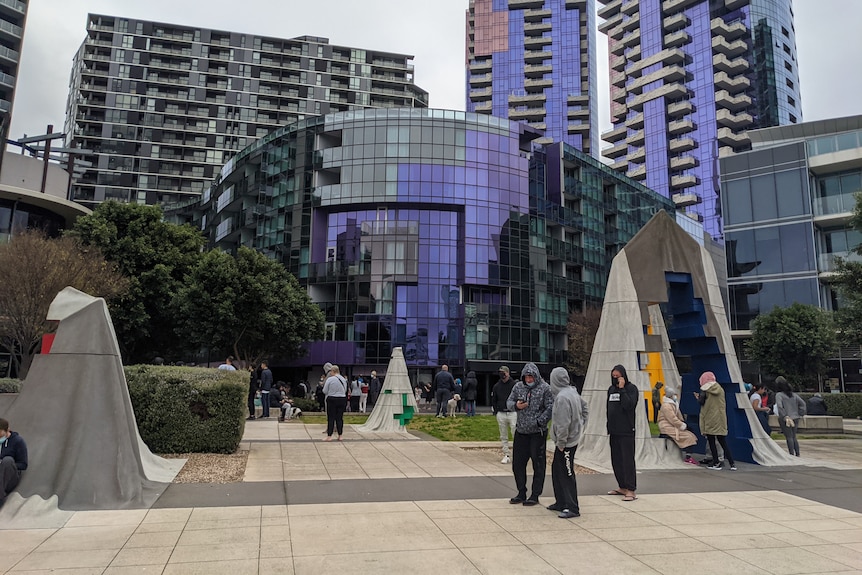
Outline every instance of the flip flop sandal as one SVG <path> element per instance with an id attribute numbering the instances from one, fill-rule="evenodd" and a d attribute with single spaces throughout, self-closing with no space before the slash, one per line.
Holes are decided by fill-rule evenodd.
<path id="1" fill-rule="evenodd" d="M 627 502 L 633 501 L 638 499 L 638 497 L 636 496 L 625 496 L 622 500 L 622 501 Z"/>
<path id="2" fill-rule="evenodd" d="M 618 490 L 612 490 L 607 492 L 608 495 L 618 495 L 623 496 L 627 495 L 625 493 Z"/>

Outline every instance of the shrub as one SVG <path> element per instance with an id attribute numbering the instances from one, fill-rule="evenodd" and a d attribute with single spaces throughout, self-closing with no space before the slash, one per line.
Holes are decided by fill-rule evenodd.
<path id="1" fill-rule="evenodd" d="M 17 379 L 5 378 L 0 378 L 0 393 L 19 393 L 21 388 L 21 381 Z"/>
<path id="2" fill-rule="evenodd" d="M 826 404 L 829 415 L 839 415 L 844 418 L 857 418 L 862 416 L 862 393 L 823 393 L 822 396 Z M 814 394 L 810 393 L 799 393 L 800 397 L 807 401 Z"/>
<path id="3" fill-rule="evenodd" d="M 305 398 L 292 398 L 291 401 L 292 406 L 300 409 L 304 413 L 321 411 L 320 407 L 316 400 Z"/>
<path id="4" fill-rule="evenodd" d="M 142 439 L 154 453 L 232 453 L 237 449 L 243 433 L 247 396 L 247 376 L 245 372 L 183 367 L 139 365 L 125 368 L 131 399 Z"/>

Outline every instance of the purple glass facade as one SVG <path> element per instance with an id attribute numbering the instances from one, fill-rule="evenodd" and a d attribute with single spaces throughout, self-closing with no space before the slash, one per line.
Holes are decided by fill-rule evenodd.
<path id="1" fill-rule="evenodd" d="M 601 0 L 601 30 L 609 36 L 613 130 L 602 136 L 611 144 L 602 154 L 615 160 L 613 167 L 673 200 L 679 209 L 699 221 L 713 238 L 722 240 L 723 234 L 718 159 L 750 148 L 746 129 L 796 121 L 802 114 L 786 107 L 799 104 L 791 0 L 740 0 L 717 3 L 704 0 L 640 0 L 636 2 Z"/>
<path id="2" fill-rule="evenodd" d="M 524 122 L 544 132 L 543 142 L 561 141 L 586 152 L 596 154 L 598 149 L 596 76 L 594 15 L 595 0 L 530 0 L 511 2 L 504 0 L 471 0 L 467 16 L 467 110 Z"/>

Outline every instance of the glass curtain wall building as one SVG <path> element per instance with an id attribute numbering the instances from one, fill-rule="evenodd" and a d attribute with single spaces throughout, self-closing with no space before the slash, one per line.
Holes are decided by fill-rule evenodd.
<path id="1" fill-rule="evenodd" d="M 199 196 L 228 158 L 258 138 L 283 125 L 305 117 L 337 111 L 373 107 L 428 107 L 428 94 L 413 83 L 412 56 L 386 52 L 331 45 L 326 38 L 307 36 L 285 39 L 93 14 L 87 19 L 87 35 L 73 61 L 66 117 L 67 145 L 97 151 L 92 168 L 74 182 L 71 199 L 91 206 L 107 199 L 129 202 L 165 204 Z"/>
<path id="2" fill-rule="evenodd" d="M 598 14 L 604 21 L 598 28 L 608 35 L 610 57 L 612 130 L 602 135 L 611 145 L 601 153 L 614 161 L 613 167 L 672 199 L 678 207 L 703 223 L 706 231 L 720 241 L 722 229 L 718 158 L 751 148 L 745 130 L 799 122 L 802 116 L 791 0 L 598 0 L 603 5 Z"/>
<path id="3" fill-rule="evenodd" d="M 3 150 L 8 139 L 15 92 L 17 83 L 18 72 L 28 9 L 28 0 L 6 0 L 0 3 L 0 142 L 3 142 Z M 0 152 L 0 167 L 2 167 L 3 156 Z"/>
<path id="4" fill-rule="evenodd" d="M 758 367 L 746 361 L 741 342 L 750 335 L 750 322 L 760 314 L 798 302 L 835 310 L 841 303 L 826 281 L 834 271 L 836 256 L 854 261 L 860 258 L 852 250 L 862 242 L 862 236 L 848 225 L 855 206 L 855 194 L 862 191 L 862 115 L 752 131 L 748 133 L 754 150 L 721 159 L 722 205 L 724 215 L 729 297 L 729 317 L 744 372 L 756 381 Z M 862 366 L 859 346 L 837 350 L 835 359 L 830 362 L 830 378 L 835 388 L 862 391 Z"/>
<path id="5" fill-rule="evenodd" d="M 305 120 L 286 126 L 248 147 L 227 164 L 200 203 L 171 213 L 199 223 L 212 247 L 231 251 L 248 244 L 280 261 L 295 275 L 326 314 L 326 341 L 309 343 L 309 356 L 292 364 L 303 378 L 329 360 L 356 375 L 385 370 L 393 347 L 401 346 L 415 382 L 426 379 L 446 362 L 457 375 L 475 369 L 483 386 L 496 381 L 499 365 L 515 368 L 530 360 L 547 370 L 566 361 L 566 325 L 569 312 L 602 302 L 611 258 L 658 209 L 673 210 L 671 202 L 566 144 L 538 145 L 541 134 L 523 124 L 485 115 L 443 110 L 394 109 L 345 112 Z"/>
<path id="6" fill-rule="evenodd" d="M 589 154 L 598 156 L 599 148 L 596 72 L 595 0 L 470 0 L 467 16 L 467 110 L 523 122 L 544 132 L 541 143 L 564 142 Z"/>

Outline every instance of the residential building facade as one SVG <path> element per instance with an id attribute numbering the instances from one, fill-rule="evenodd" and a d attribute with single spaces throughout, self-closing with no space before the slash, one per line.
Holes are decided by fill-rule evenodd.
<path id="1" fill-rule="evenodd" d="M 309 356 L 291 364 L 297 378 L 316 377 L 325 361 L 336 363 L 348 374 L 384 373 L 393 347 L 401 346 L 415 382 L 427 381 L 441 364 L 448 364 L 456 375 L 475 370 L 485 391 L 489 391 L 501 364 L 515 369 L 531 360 L 547 371 L 566 362 L 568 313 L 602 303 L 612 257 L 657 210 L 673 211 L 673 203 L 567 144 L 537 145 L 543 134 L 523 124 L 481 114 L 429 109 L 392 109 L 342 112 L 303 120 L 271 133 L 239 153 L 224 168 L 198 204 L 169 212 L 169 217 L 196 222 L 205 232 L 209 246 L 234 252 L 240 244 L 253 247 L 284 263 L 326 313 L 326 340 L 308 344 Z"/>
<path id="2" fill-rule="evenodd" d="M 564 142 L 598 158 L 599 147 L 596 66 L 595 0 L 470 0 L 467 16 L 466 60 L 467 64 L 467 111 L 497 116 L 523 122 L 544 132 L 540 143 Z"/>
<path id="3" fill-rule="evenodd" d="M 5 143 L 9 137 L 9 131 L 16 87 L 28 7 L 28 0 L 5 0 L 0 3 L 0 142 Z M 0 167 L 1 169 L 4 155 L 0 154 Z"/>
<path id="4" fill-rule="evenodd" d="M 608 36 L 611 80 L 611 117 L 614 128 L 601 137 L 611 145 L 601 153 L 614 161 L 613 167 L 673 200 L 679 209 L 703 222 L 705 230 L 718 241 L 722 236 L 718 159 L 751 148 L 745 130 L 797 123 L 802 119 L 792 0 L 598 0 L 602 6 L 597 15 L 605 20 L 598 28 Z"/>
<path id="5" fill-rule="evenodd" d="M 840 307 L 840 301 L 826 280 L 835 271 L 835 257 L 860 260 L 852 250 L 862 242 L 862 236 L 848 225 L 855 206 L 855 195 L 862 190 L 862 115 L 750 131 L 753 150 L 720 159 L 723 211 L 724 215 L 731 331 L 738 344 L 750 336 L 750 322 L 760 314 L 798 302 L 832 310 Z M 829 377 L 835 388 L 862 391 L 862 365 L 859 345 L 852 348 L 842 347 L 830 365 Z M 739 345 L 744 372 L 755 378 L 757 366 L 745 360 L 744 348 Z"/>
<path id="6" fill-rule="evenodd" d="M 366 107 L 428 107 L 428 94 L 413 83 L 412 56 L 331 45 L 326 38 L 307 36 L 285 39 L 93 14 L 88 15 L 86 37 L 74 59 L 66 117 L 67 145 L 97 151 L 92 168 L 74 182 L 70 199 L 91 206 L 107 199 L 152 204 L 167 204 L 200 195 L 224 163 L 238 151 L 278 127 L 306 117 Z"/>

